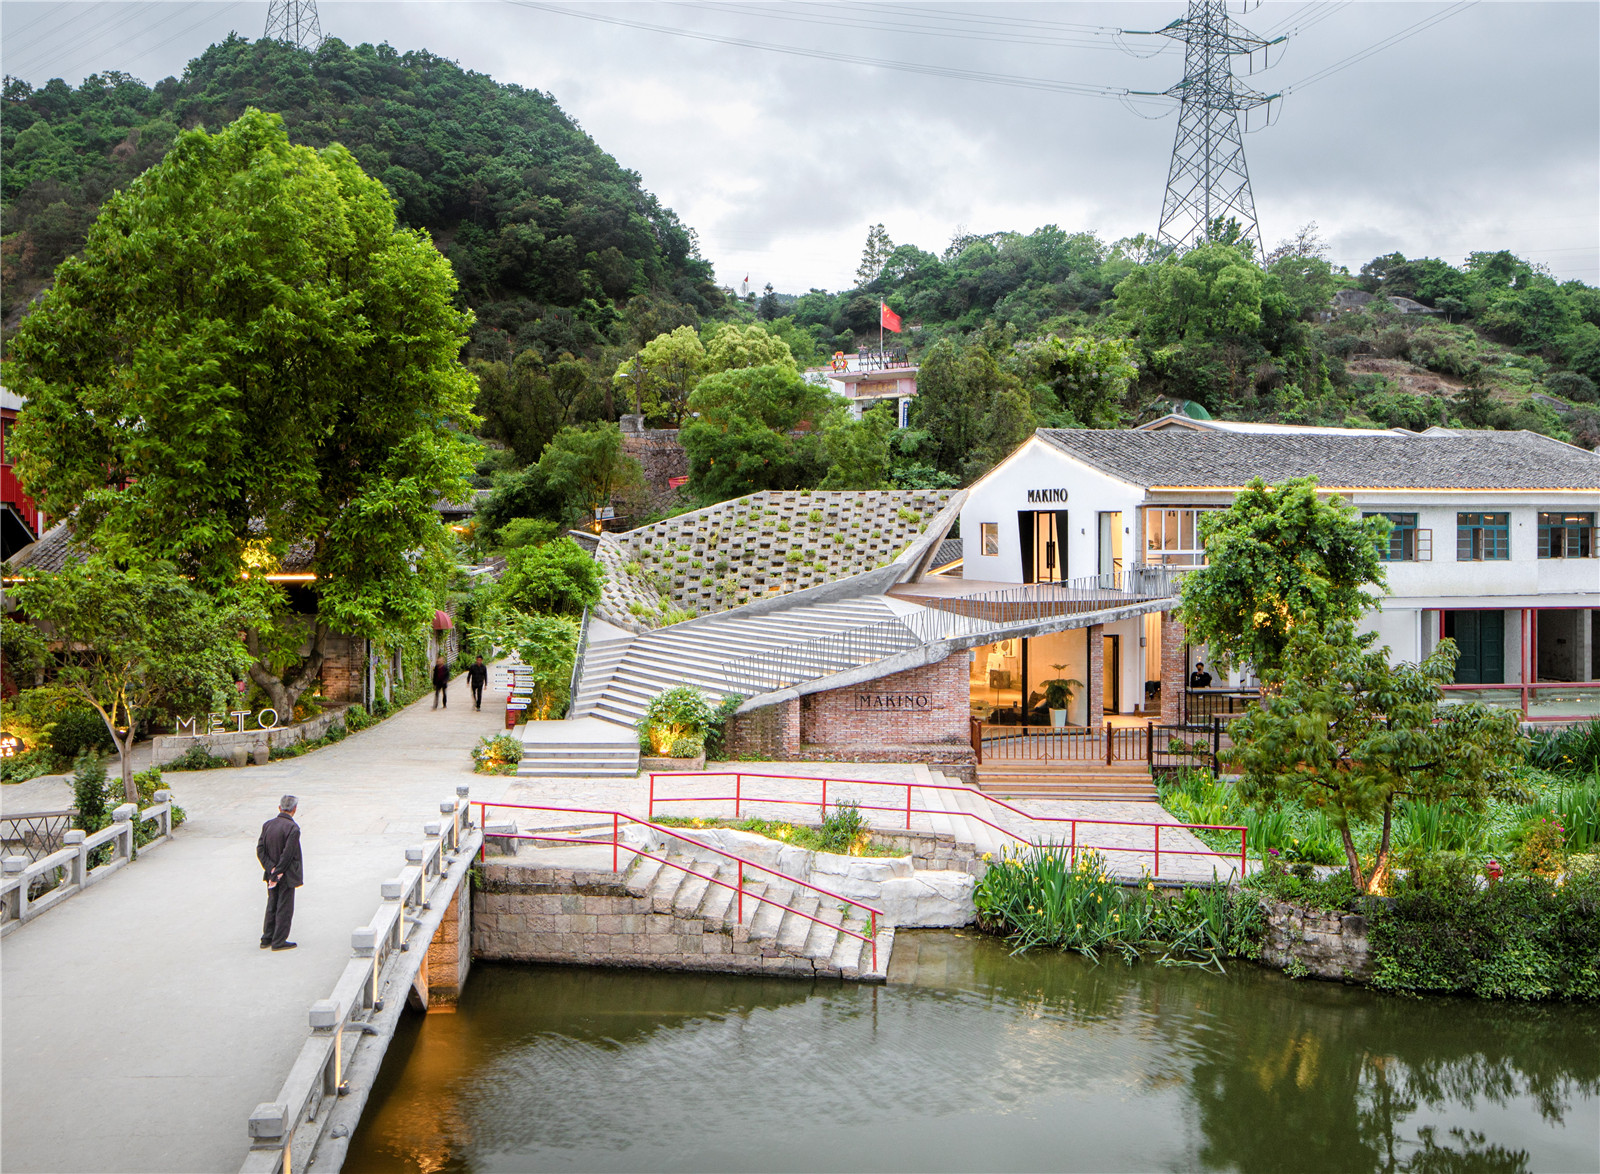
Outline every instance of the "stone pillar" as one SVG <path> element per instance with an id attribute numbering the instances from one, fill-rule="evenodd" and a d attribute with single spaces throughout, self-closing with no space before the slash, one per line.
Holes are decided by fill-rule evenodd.
<path id="1" fill-rule="evenodd" d="M 1086 684 L 1088 691 L 1088 726 L 1097 729 L 1104 723 L 1104 626 L 1097 624 L 1086 628 L 1088 642 Z"/>
<path id="2" fill-rule="evenodd" d="M 1183 624 L 1175 619 L 1170 611 L 1163 611 L 1160 618 L 1161 694 L 1161 723 L 1166 724 L 1179 724 L 1182 719 L 1183 692 L 1186 687 L 1185 632 Z"/>
<path id="3" fill-rule="evenodd" d="M 432 941 L 429 945 L 422 972 L 426 975 L 427 1008 L 428 1012 L 454 1012 L 459 995 L 462 975 L 461 956 L 462 903 L 460 897 L 465 881 L 453 895 Z"/>

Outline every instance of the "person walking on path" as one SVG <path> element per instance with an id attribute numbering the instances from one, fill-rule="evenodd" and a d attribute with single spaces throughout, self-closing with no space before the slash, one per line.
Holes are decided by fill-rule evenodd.
<path id="1" fill-rule="evenodd" d="M 467 680 L 472 692 L 475 711 L 480 710 L 483 691 L 487 680 L 487 667 L 484 663 L 484 658 L 480 654 L 467 672 Z"/>
<path id="2" fill-rule="evenodd" d="M 441 704 L 447 707 L 447 689 L 450 677 L 450 673 L 442 652 L 436 658 L 432 673 L 432 681 L 434 689 L 434 709 L 440 708 Z"/>
<path id="3" fill-rule="evenodd" d="M 267 902 L 260 947 L 277 951 L 297 948 L 295 943 L 288 940 L 294 909 L 295 889 L 304 883 L 299 828 L 293 817 L 298 806 L 295 795 L 284 795 L 280 800 L 278 814 L 263 824 L 257 848 L 258 859 L 263 869 L 263 878 L 267 885 Z"/>

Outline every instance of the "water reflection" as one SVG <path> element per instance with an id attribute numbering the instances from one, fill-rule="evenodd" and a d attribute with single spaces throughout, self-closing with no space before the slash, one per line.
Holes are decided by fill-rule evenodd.
<path id="1" fill-rule="evenodd" d="M 900 936 L 889 987 L 500 965 L 475 969 L 459 1013 L 409 1022 L 394 1045 L 345 1167 L 351 1172 L 570 1169 L 1165 1169 L 1454 1171 L 1595 1170 L 1600 1139 L 1600 1011 L 1592 1007 L 1524 1007 L 1451 1000 L 1399 1000 L 1241 967 L 1226 976 L 1040 954 L 1012 959 L 998 943 L 971 934 L 925 932 Z"/>

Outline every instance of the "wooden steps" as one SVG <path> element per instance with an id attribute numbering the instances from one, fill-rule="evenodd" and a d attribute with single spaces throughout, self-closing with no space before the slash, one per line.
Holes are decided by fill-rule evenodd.
<path id="1" fill-rule="evenodd" d="M 998 798 L 1037 798 L 1137 802 L 1157 801 L 1156 789 L 1146 763 L 1116 763 L 1109 767 L 1099 764 L 1076 762 L 1042 762 L 979 766 L 976 777 L 979 789 Z"/>

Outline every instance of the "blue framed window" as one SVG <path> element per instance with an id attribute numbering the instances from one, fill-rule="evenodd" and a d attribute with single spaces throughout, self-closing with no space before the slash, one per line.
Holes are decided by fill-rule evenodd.
<path id="1" fill-rule="evenodd" d="M 1596 557 L 1595 540 L 1594 513 L 1542 513 L 1538 514 L 1538 559 L 1575 558 Z"/>
<path id="2" fill-rule="evenodd" d="M 1509 514 L 1505 512 L 1458 513 L 1457 561 L 1496 561 L 1509 560 Z"/>
<path id="3" fill-rule="evenodd" d="M 1379 556 L 1381 561 L 1418 561 L 1418 541 L 1417 514 L 1385 512 L 1380 514 L 1366 514 L 1365 517 L 1380 516 L 1388 519 L 1392 526 L 1386 545 L 1380 547 Z"/>

